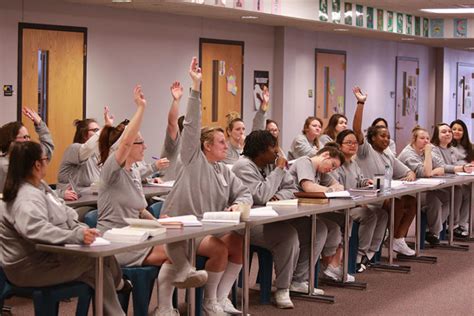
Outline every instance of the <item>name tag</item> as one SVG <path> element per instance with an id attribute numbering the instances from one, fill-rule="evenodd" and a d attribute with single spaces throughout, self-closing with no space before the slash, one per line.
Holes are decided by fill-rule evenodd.
<path id="1" fill-rule="evenodd" d="M 222 185 L 225 187 L 229 186 L 228 185 L 228 184 L 223 174 L 219 173 L 218 176 L 219 180 L 220 180 Z"/>

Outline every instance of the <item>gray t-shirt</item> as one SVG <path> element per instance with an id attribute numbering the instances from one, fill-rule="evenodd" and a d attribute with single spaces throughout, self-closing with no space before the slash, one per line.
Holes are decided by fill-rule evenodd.
<path id="1" fill-rule="evenodd" d="M 323 147 L 324 147 L 325 144 L 329 142 L 333 142 L 334 141 L 329 135 L 325 134 L 323 134 L 319 139 L 320 146 Z"/>
<path id="2" fill-rule="evenodd" d="M 411 145 L 407 145 L 398 156 L 398 159 L 416 174 L 417 178 L 425 177 L 424 166 L 424 153 L 418 154 L 415 150 Z M 435 159 L 432 153 L 432 168 L 434 169 L 440 167 L 442 167 L 440 159 Z"/>
<path id="3" fill-rule="evenodd" d="M 232 170 L 235 174 L 250 191 L 255 205 L 264 205 L 274 196 L 281 200 L 294 198 L 293 193 L 298 191 L 293 179 L 288 171 L 280 168 L 275 168 L 275 164 L 270 164 L 261 169 L 251 160 L 247 157 L 243 156 L 234 164 Z"/>
<path id="4" fill-rule="evenodd" d="M 345 161 L 345 163 L 331 173 L 338 182 L 343 185 L 346 190 L 351 189 L 363 187 L 367 186 L 369 179 L 364 177 L 360 168 L 358 164 L 354 159 L 349 161 Z"/>
<path id="5" fill-rule="evenodd" d="M 436 165 L 441 165 L 444 169 L 446 173 L 454 173 L 455 166 L 462 165 L 464 164 L 462 160 L 460 161 L 458 158 L 455 147 L 442 148 L 438 146 L 434 146 L 432 150 L 432 158 L 436 163 Z"/>
<path id="6" fill-rule="evenodd" d="M 199 98 L 199 93 L 192 90 L 188 102 L 181 142 L 180 155 L 181 166 L 174 186 L 164 203 L 162 213 L 171 216 L 189 215 L 190 214 L 201 217 L 204 212 L 215 211 L 222 211 L 227 207 L 233 204 L 240 203 L 252 204 L 252 197 L 248 190 L 229 168 L 224 164 L 219 162 L 210 164 L 201 149 L 200 139 L 201 121 L 201 106 Z"/>
<path id="7" fill-rule="evenodd" d="M 302 157 L 297 159 L 290 168 L 290 173 L 293 178 L 295 183 L 300 191 L 304 191 L 303 190 L 300 183 L 304 180 L 308 180 L 317 184 L 324 186 L 330 186 L 336 183 L 336 181 L 330 174 L 326 173 L 320 173 L 316 171 L 310 158 L 308 157 Z"/>
<path id="8" fill-rule="evenodd" d="M 318 147 L 313 144 L 312 145 L 304 134 L 298 134 L 294 139 L 291 145 L 290 150 L 288 153 L 288 158 L 291 160 L 306 156 L 310 157 L 315 156 L 318 150 Z"/>

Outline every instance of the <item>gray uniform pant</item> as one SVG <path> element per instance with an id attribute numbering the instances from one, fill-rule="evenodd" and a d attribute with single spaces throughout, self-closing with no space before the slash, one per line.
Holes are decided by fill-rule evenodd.
<path id="1" fill-rule="evenodd" d="M 441 190 L 430 191 L 422 194 L 422 206 L 426 206 L 424 208 L 427 218 L 427 223 L 429 231 L 437 236 L 442 230 L 443 224 L 446 220 L 449 214 L 450 193 L 450 189 L 439 189 Z"/>
<path id="2" fill-rule="evenodd" d="M 53 254 L 38 253 L 38 256 L 32 260 L 25 261 L 15 265 L 14 267 L 4 267 L 5 273 L 9 281 L 17 286 L 24 287 L 39 287 L 55 285 L 67 282 L 76 281 L 82 281 L 95 288 L 95 261 L 93 258 L 68 256 Z M 121 307 L 117 297 L 116 288 L 119 284 L 122 278 L 121 269 L 114 257 L 107 257 L 104 261 L 104 278 L 103 283 L 104 307 L 104 315 L 125 315 Z"/>
<path id="3" fill-rule="evenodd" d="M 368 205 L 354 208 L 350 210 L 350 215 L 353 220 L 359 223 L 358 240 L 359 238 L 358 253 L 361 255 L 367 255 L 369 251 L 376 253 L 378 251 L 383 240 L 388 220 L 388 215 L 386 211 L 381 208 L 374 205 Z"/>
<path id="4" fill-rule="evenodd" d="M 454 223 L 455 227 L 459 225 L 465 225 L 468 223 L 469 219 L 470 207 L 471 189 L 470 185 L 461 185 L 459 186 L 455 186 L 455 190 L 454 195 L 455 193 L 454 208 Z"/>

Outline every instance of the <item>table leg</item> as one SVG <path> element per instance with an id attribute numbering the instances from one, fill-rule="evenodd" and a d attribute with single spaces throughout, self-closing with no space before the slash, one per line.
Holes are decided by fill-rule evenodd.
<path id="1" fill-rule="evenodd" d="M 250 269 L 249 264 L 250 260 L 249 256 L 250 252 L 250 229 L 249 225 L 246 225 L 244 231 L 243 257 L 242 278 L 242 292 L 243 290 L 242 297 L 242 313 L 244 316 L 248 315 L 249 309 L 249 271 Z"/>
<path id="2" fill-rule="evenodd" d="M 95 275 L 96 279 L 95 280 L 95 315 L 98 316 L 102 316 L 103 314 L 103 291 L 104 269 L 103 264 L 104 258 L 102 257 L 98 257 L 97 259 L 96 257 Z"/>
<path id="3" fill-rule="evenodd" d="M 189 288 L 186 290 L 188 294 L 188 315 L 193 316 L 195 315 L 195 288 Z M 189 251 L 188 255 L 190 260 L 190 264 L 195 267 L 196 263 L 196 254 L 195 243 L 195 239 L 190 239 L 189 242 L 189 246 L 188 251 Z"/>

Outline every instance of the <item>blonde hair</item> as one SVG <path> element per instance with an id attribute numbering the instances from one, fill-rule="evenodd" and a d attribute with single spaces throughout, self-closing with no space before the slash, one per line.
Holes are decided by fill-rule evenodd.
<path id="1" fill-rule="evenodd" d="M 420 126 L 418 125 L 416 125 L 412 130 L 411 132 L 412 136 L 410 144 L 413 145 L 416 141 L 419 135 L 419 132 L 425 131 L 428 135 L 428 131 Z"/>
<path id="2" fill-rule="evenodd" d="M 227 123 L 226 132 L 227 136 L 230 136 L 230 132 L 232 131 L 235 122 L 243 122 L 243 120 L 241 118 L 239 113 L 234 111 L 232 111 L 226 115 Z"/>

